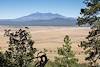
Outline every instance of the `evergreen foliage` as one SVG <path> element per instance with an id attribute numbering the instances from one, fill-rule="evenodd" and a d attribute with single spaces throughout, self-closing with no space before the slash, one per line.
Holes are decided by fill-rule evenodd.
<path id="1" fill-rule="evenodd" d="M 74 66 L 78 67 L 75 65 L 77 65 L 77 61 L 78 61 L 75 57 L 75 56 L 72 50 L 71 49 L 71 41 L 70 43 L 71 40 L 67 34 L 64 39 L 64 43 L 62 47 L 58 48 L 58 53 L 59 57 L 55 57 L 55 63 L 57 66 L 58 67 L 76 67 Z"/>
<path id="2" fill-rule="evenodd" d="M 91 29 L 91 31 L 90 31 L 88 36 L 86 38 L 87 40 L 81 42 L 80 48 L 81 47 L 85 50 L 85 54 L 88 56 L 84 59 L 87 60 L 88 60 L 90 64 L 91 67 L 97 67 L 97 61 L 100 60 L 100 16 L 99 18 L 100 14 L 99 16 L 100 10 L 100 0 L 84 0 L 84 2 L 86 5 L 86 7 L 81 9 L 81 14 L 80 12 L 81 16 L 79 17 L 78 18 L 78 25 L 82 25 L 86 24 L 90 25 Z"/>
<path id="3" fill-rule="evenodd" d="M 32 40 L 29 33 L 25 30 L 19 29 L 21 30 L 19 30 L 15 32 L 9 32 L 9 35 L 7 35 L 9 39 L 8 44 L 9 42 L 8 51 L 7 49 L 4 53 L 0 53 L 0 67 L 28 67 L 31 62 L 32 64 L 34 57 L 35 59 L 34 55 L 37 50 L 35 49 L 37 48 L 33 48 L 34 41 Z"/>

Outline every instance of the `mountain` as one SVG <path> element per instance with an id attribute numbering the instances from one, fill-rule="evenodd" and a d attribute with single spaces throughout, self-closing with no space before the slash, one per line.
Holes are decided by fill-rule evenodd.
<path id="1" fill-rule="evenodd" d="M 37 12 L 23 17 L 17 18 L 17 20 L 27 21 L 32 20 L 48 20 L 56 18 L 67 18 L 63 16 L 58 14 L 48 13 L 41 13 Z"/>
<path id="2" fill-rule="evenodd" d="M 29 26 L 27 25 L 36 26 L 75 26 L 76 24 L 76 19 L 75 18 L 67 17 L 63 16 L 59 14 L 47 13 L 41 13 L 37 12 L 29 15 L 14 19 L 1 19 L 0 21 L 0 25 L 21 25 L 21 26 L 26 25 Z"/>

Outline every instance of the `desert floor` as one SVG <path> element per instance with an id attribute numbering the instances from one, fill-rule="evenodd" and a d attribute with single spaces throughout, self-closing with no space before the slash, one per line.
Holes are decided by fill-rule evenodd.
<path id="1" fill-rule="evenodd" d="M 84 63 L 85 62 L 84 59 L 85 56 L 82 49 L 79 47 L 78 46 L 80 43 L 80 41 L 83 41 L 88 34 L 88 33 L 90 29 L 87 27 L 46 27 L 48 26 L 42 27 L 37 26 L 33 27 L 29 27 L 29 30 L 32 36 L 32 38 L 35 42 L 34 47 L 35 47 L 40 50 L 43 50 L 44 48 L 48 50 L 47 54 L 49 58 L 49 59 L 54 60 L 54 57 L 57 56 L 57 48 L 62 46 L 63 44 L 63 40 L 65 36 L 65 35 L 69 35 L 72 42 L 72 49 L 76 55 L 76 58 L 78 58 L 80 63 Z M 0 29 L 0 46 L 2 51 L 6 50 L 8 46 L 7 44 L 7 40 L 8 41 L 6 37 L 4 37 L 4 31 L 5 29 L 9 29 L 16 30 L 20 28 L 14 27 L 7 27 L 1 26 Z"/>

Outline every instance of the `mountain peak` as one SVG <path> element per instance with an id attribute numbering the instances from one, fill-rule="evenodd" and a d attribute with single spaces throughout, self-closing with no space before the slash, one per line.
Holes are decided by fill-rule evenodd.
<path id="1" fill-rule="evenodd" d="M 17 20 L 21 20 L 26 21 L 26 19 L 29 20 L 48 20 L 58 18 L 66 18 L 66 17 L 56 13 L 57 14 L 51 13 L 43 13 L 37 12 L 23 17 L 17 18 Z"/>

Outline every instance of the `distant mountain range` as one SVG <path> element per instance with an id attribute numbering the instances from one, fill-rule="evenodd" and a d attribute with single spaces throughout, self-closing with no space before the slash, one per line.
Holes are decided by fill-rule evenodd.
<path id="1" fill-rule="evenodd" d="M 68 17 L 63 16 L 59 14 L 47 13 L 42 13 L 36 12 L 38 13 L 34 13 L 29 15 L 14 19 L 0 19 L 0 25 L 15 25 L 26 26 L 24 25 L 29 26 L 27 25 L 34 26 L 75 26 L 76 24 L 76 18 Z"/>

